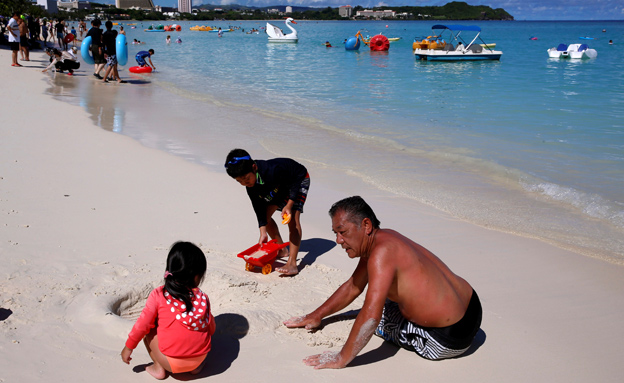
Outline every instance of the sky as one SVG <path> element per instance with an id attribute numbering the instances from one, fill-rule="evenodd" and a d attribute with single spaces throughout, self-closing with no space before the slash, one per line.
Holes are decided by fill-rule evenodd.
<path id="1" fill-rule="evenodd" d="M 486 5 L 492 8 L 503 8 L 517 20 L 624 20 L 624 0 L 462 0 L 471 5 Z M 316 7 L 336 7 L 348 4 L 352 6 L 360 5 L 364 7 L 382 6 L 390 8 L 402 5 L 417 6 L 444 5 L 452 0 L 319 0 L 193 0 L 193 5 L 210 4 L 220 5 L 237 4 L 253 6 L 290 5 Z M 153 0 L 156 5 L 177 7 L 177 0 Z"/>

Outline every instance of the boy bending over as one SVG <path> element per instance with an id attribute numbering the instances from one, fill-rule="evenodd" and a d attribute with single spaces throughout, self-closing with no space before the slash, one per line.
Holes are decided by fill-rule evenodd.
<path id="1" fill-rule="evenodd" d="M 245 187 L 250 199 L 258 221 L 260 233 L 259 244 L 267 242 L 269 236 L 279 243 L 283 243 L 278 227 L 272 216 L 279 209 L 282 213 L 282 219 L 288 222 L 290 244 L 287 264 L 276 270 L 283 275 L 291 276 L 299 273 L 296 262 L 302 236 L 300 218 L 307 195 L 310 183 L 309 174 L 304 166 L 289 158 L 279 158 L 268 160 L 253 160 L 247 151 L 240 149 L 233 149 L 227 156 L 225 166 L 227 173 L 238 182 Z M 286 248 L 279 256 L 285 256 Z"/>

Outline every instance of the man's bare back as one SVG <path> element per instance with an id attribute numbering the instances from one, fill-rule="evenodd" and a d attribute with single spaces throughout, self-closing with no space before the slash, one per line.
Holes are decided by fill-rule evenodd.
<path id="1" fill-rule="evenodd" d="M 374 262 L 368 262 L 369 274 L 371 267 L 381 267 L 380 274 L 393 274 L 393 280 L 388 293 L 387 298 L 399 304 L 400 309 L 405 318 L 417 324 L 427 327 L 443 327 L 451 325 L 460 320 L 465 312 L 472 294 L 472 287 L 462 278 L 453 273 L 438 257 L 420 245 L 393 230 L 387 229 L 378 229 L 374 235 L 374 240 L 369 258 Z M 369 286 L 377 281 L 370 279 Z M 380 257 L 380 262 L 375 262 L 376 257 Z"/>

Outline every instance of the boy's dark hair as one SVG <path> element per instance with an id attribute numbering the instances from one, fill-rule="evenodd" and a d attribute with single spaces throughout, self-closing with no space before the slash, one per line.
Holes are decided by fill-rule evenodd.
<path id="1" fill-rule="evenodd" d="M 186 312 L 190 312 L 193 307 L 192 300 L 192 289 L 196 287 L 196 277 L 201 276 L 200 281 L 204 276 L 206 271 L 207 265 L 205 256 L 201 249 L 192 243 L 188 242 L 176 242 L 172 247 L 167 258 L 165 279 L 164 290 L 177 299 L 183 301 L 186 306 Z"/>
<path id="2" fill-rule="evenodd" d="M 150 54 L 154 54 L 155 53 L 153 49 L 149 49 L 148 51 Z"/>
<path id="3" fill-rule="evenodd" d="M 338 211 L 344 211 L 347 215 L 346 220 L 355 224 L 359 227 L 364 218 L 370 218 L 374 229 L 379 229 L 380 223 L 372 209 L 360 196 L 353 196 L 341 200 L 333 204 L 328 212 L 332 219 Z"/>
<path id="4" fill-rule="evenodd" d="M 234 178 L 240 177 L 253 172 L 253 167 L 254 162 L 248 152 L 242 149 L 234 149 L 229 152 L 226 158 L 225 166 L 227 174 Z"/>
<path id="5" fill-rule="evenodd" d="M 113 25 L 112 21 L 109 20 L 105 22 L 105 25 L 106 29 L 111 30 L 113 26 Z"/>

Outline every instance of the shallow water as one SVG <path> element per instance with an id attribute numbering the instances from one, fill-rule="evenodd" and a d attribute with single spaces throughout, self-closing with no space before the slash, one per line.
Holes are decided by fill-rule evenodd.
<path id="1" fill-rule="evenodd" d="M 157 73 L 139 77 L 121 71 L 131 82 L 126 88 L 102 89 L 88 82 L 61 94 L 88 109 L 97 125 L 134 137 L 145 144 L 221 170 L 224 155 L 233 147 L 261 147 L 276 156 L 287 156 L 361 178 L 376 187 L 420 201 L 480 225 L 542 239 L 560 246 L 619 263 L 624 263 L 624 140 L 623 65 L 619 42 L 624 41 L 624 22 L 473 22 L 483 29 L 482 38 L 504 52 L 500 62 L 431 63 L 415 61 L 411 48 L 413 39 L 431 34 L 431 22 L 299 22 L 299 44 L 268 44 L 266 34 L 225 33 L 222 39 L 214 33 L 188 31 L 194 23 L 182 23 L 182 32 L 147 33 L 127 27 L 129 41 L 136 38 L 148 44 L 129 46 L 130 58 L 139 50 L 153 48 Z M 391 44 L 390 52 L 345 51 L 341 42 L 361 29 L 364 35 L 382 32 L 387 36 L 403 38 Z M 561 43 L 587 43 L 599 52 L 596 60 L 549 60 L 546 50 Z M 104 105 L 90 93 L 115 92 L 113 100 Z M 258 22 L 231 22 L 246 29 L 265 26 Z M 182 44 L 165 44 L 166 35 L 184 40 Z M 137 99 L 144 100 L 139 106 L 125 107 Z M 579 40 L 579 36 L 593 36 L 596 40 Z M 328 39 L 336 48 L 322 46 Z M 206 24 L 227 27 L 228 22 Z"/>

